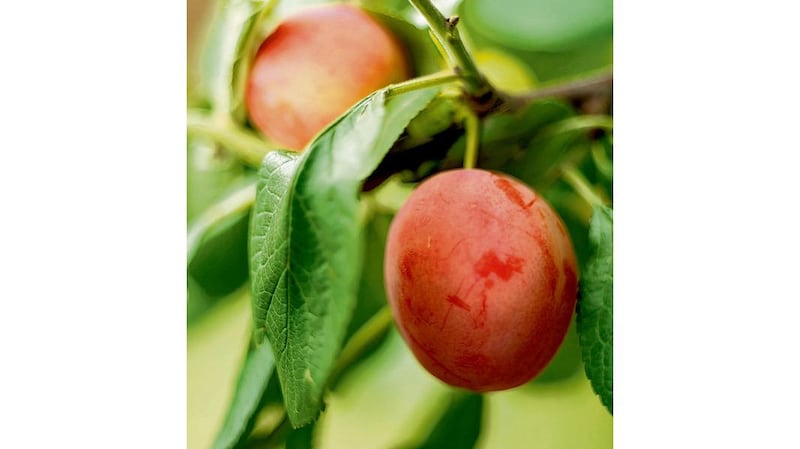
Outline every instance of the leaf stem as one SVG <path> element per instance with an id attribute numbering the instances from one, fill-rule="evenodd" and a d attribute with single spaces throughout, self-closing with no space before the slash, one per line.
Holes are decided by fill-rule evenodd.
<path id="1" fill-rule="evenodd" d="M 452 60 L 451 62 L 457 72 L 461 74 L 467 92 L 475 98 L 482 98 L 493 91 L 487 80 L 481 75 L 474 61 L 467 51 L 460 37 L 457 27 L 458 16 L 446 19 L 430 0 L 409 0 L 412 5 L 422 14 L 428 23 L 433 34 Z"/>
<path id="2" fill-rule="evenodd" d="M 189 111 L 187 115 L 187 134 L 208 139 L 221 146 L 242 161 L 258 169 L 265 155 L 274 148 L 255 134 L 240 127 L 227 120 L 215 120 L 205 114 Z"/>
<path id="3" fill-rule="evenodd" d="M 591 206 L 605 205 L 605 201 L 595 192 L 588 181 L 572 164 L 562 166 L 562 171 L 564 179 L 579 195 L 584 200 Z"/>
<path id="4" fill-rule="evenodd" d="M 385 306 L 371 317 L 350 339 L 341 352 L 338 360 L 328 380 L 328 385 L 332 386 L 336 384 L 343 373 L 362 355 L 368 350 L 374 346 L 381 337 L 387 333 L 392 323 L 392 317 L 391 312 L 388 306 Z"/>
<path id="5" fill-rule="evenodd" d="M 391 96 L 422 89 L 458 81 L 461 77 L 452 70 L 446 70 L 415 78 L 399 83 L 391 85 L 386 88 L 387 96 Z"/>
<path id="6" fill-rule="evenodd" d="M 465 107 L 464 123 L 466 136 L 465 149 L 465 155 L 463 165 L 464 169 L 472 169 L 476 167 L 480 142 L 480 122 L 476 114 L 473 113 L 471 109 Z"/>

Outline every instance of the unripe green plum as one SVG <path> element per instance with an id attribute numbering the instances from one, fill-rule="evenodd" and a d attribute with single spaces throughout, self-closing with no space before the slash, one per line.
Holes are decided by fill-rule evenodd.
<path id="1" fill-rule="evenodd" d="M 432 374 L 448 384 L 479 392 L 503 390 L 518 386 L 534 378 L 553 357 L 567 332 L 576 303 L 578 281 L 576 259 L 569 236 L 561 220 L 545 200 L 521 182 L 507 175 L 476 169 L 458 169 L 437 174 L 419 185 L 394 218 L 388 235 L 384 269 L 387 295 L 397 327 L 420 363 Z"/>
<path id="2" fill-rule="evenodd" d="M 251 122 L 265 135 L 288 149 L 301 150 L 327 125 L 372 91 L 409 78 L 409 68 L 404 51 L 397 39 L 377 21 L 362 10 L 349 4 L 336 4 L 310 8 L 286 19 L 263 42 L 253 62 L 246 89 L 246 103 Z"/>

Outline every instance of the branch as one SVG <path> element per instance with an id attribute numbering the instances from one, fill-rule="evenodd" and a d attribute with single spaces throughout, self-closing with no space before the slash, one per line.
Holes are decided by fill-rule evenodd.
<path id="1" fill-rule="evenodd" d="M 466 49 L 460 36 L 457 26 L 459 20 L 457 16 L 445 18 L 439 10 L 428 0 L 409 0 L 412 5 L 425 17 L 436 40 L 449 56 L 456 72 L 461 76 L 464 83 L 465 90 L 469 95 L 477 114 L 483 114 L 498 106 L 500 102 L 500 98 L 484 76 L 479 71 L 474 61 Z"/>
<path id="2" fill-rule="evenodd" d="M 266 154 L 274 148 L 256 135 L 236 125 L 229 121 L 225 124 L 220 123 L 211 117 L 195 111 L 188 111 L 187 116 L 187 131 L 188 135 L 205 138 L 219 145 L 247 164 L 255 168 L 260 167 L 262 160 Z"/>
<path id="3" fill-rule="evenodd" d="M 606 72 L 589 77 L 574 80 L 543 87 L 525 94 L 510 96 L 509 102 L 513 108 L 521 107 L 538 100 L 548 98 L 561 98 L 569 100 L 574 100 L 597 95 L 611 95 L 613 88 L 613 72 Z"/>

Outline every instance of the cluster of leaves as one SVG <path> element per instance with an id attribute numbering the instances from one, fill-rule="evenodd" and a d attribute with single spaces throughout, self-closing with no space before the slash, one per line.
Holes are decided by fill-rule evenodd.
<path id="1" fill-rule="evenodd" d="M 396 94 L 382 88 L 362 100 L 320 134 L 302 154 L 281 151 L 248 128 L 242 98 L 249 61 L 260 42 L 286 14 L 320 1 L 223 0 L 208 34 L 202 81 L 191 106 L 221 132 L 189 133 L 189 165 L 188 320 L 190 325 L 226 296 L 245 287 L 252 292 L 253 336 L 215 448 L 242 447 L 262 441 L 284 440 L 285 447 L 311 447 L 314 422 L 324 408 L 324 397 L 354 360 L 368 357 L 362 336 L 375 330 L 386 302 L 381 268 L 387 227 L 409 187 L 397 187 L 463 164 L 466 141 L 458 118 L 459 98 L 447 89 L 429 88 Z M 609 206 L 613 182 L 611 120 L 607 115 L 586 114 L 579 103 L 557 98 L 541 98 L 493 112 L 482 119 L 478 167 L 508 172 L 543 193 L 563 217 L 575 245 L 582 273 L 577 320 L 558 355 L 539 379 L 548 380 L 571 376 L 580 364 L 580 352 L 591 384 L 608 410 L 612 410 L 612 212 Z M 563 29 L 545 28 L 545 36 L 499 34 L 500 43 L 527 42 L 522 48 L 503 48 L 545 73 L 539 80 L 559 80 L 597 68 L 594 59 L 580 56 L 605 30 L 594 22 L 590 31 L 580 21 L 596 7 L 596 2 Z M 443 67 L 440 54 L 427 32 L 426 20 L 406 1 L 362 0 L 361 5 L 381 18 L 407 45 L 417 75 L 431 73 Z M 473 447 L 479 436 L 483 402 L 482 395 L 455 395 L 419 447 Z M 498 45 L 487 41 L 497 23 L 486 19 L 487 2 L 436 2 L 445 15 L 460 13 L 476 45 Z M 257 423 L 260 412 L 269 406 L 278 407 L 280 419 L 264 432 Z M 259 165 L 242 152 L 228 152 L 232 144 L 267 153 Z M 577 65 L 548 61 L 552 49 L 582 62 Z M 511 2 L 517 12 L 553 2 Z M 238 128 L 238 142 L 231 143 L 223 129 Z M 452 427 L 473 429 L 453 440 Z M 379 188 L 365 194 L 365 185 Z"/>

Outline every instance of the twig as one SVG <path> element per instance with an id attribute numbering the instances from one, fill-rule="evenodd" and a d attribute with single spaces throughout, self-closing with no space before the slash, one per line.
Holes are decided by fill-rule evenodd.
<path id="1" fill-rule="evenodd" d="M 555 98 L 576 99 L 594 95 L 611 94 L 613 87 L 613 73 L 607 72 L 601 74 L 544 87 L 525 94 L 511 96 L 509 101 L 515 107 L 519 107 L 537 100 L 548 98 Z"/>
<path id="2" fill-rule="evenodd" d="M 379 341 L 388 331 L 392 323 L 392 317 L 391 312 L 388 306 L 384 306 L 364 324 L 357 331 L 350 339 L 343 349 L 331 374 L 327 383 L 330 386 L 334 386 L 344 372 L 348 368 L 362 355 Z"/>
<path id="3" fill-rule="evenodd" d="M 187 134 L 208 139 L 221 146 L 239 159 L 251 166 L 258 168 L 264 156 L 274 148 L 258 136 L 234 124 L 228 119 L 225 123 L 221 123 L 209 116 L 196 112 L 190 111 L 187 115 Z"/>
<path id="4" fill-rule="evenodd" d="M 477 113 L 482 114 L 497 107 L 500 103 L 500 98 L 484 76 L 479 71 L 476 64 L 466 49 L 459 33 L 457 25 L 460 19 L 456 16 L 445 18 L 439 10 L 428 0 L 409 0 L 412 5 L 421 13 L 428 23 L 432 33 L 445 52 L 450 57 L 453 68 L 462 78 L 466 93 L 470 95 L 471 102 Z"/>

